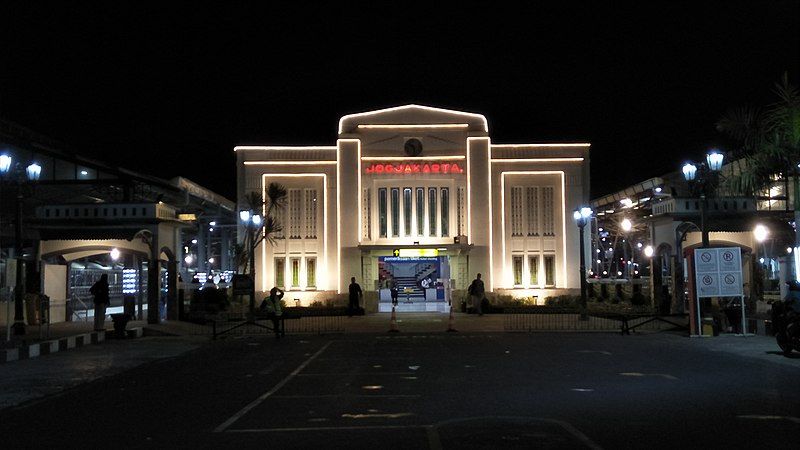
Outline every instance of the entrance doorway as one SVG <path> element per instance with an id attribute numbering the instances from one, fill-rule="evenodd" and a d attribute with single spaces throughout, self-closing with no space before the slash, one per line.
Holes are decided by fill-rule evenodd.
<path id="1" fill-rule="evenodd" d="M 378 275 L 380 299 L 379 311 L 391 311 L 392 305 L 392 290 L 396 289 L 398 311 L 443 311 L 446 303 L 446 283 L 442 282 L 449 277 L 449 265 L 447 257 L 394 257 L 384 256 L 378 258 Z"/>

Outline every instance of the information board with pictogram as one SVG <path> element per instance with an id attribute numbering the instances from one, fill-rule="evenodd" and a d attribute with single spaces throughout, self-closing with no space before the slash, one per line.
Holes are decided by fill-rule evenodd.
<path id="1" fill-rule="evenodd" d="M 711 248 L 695 249 L 695 256 L 694 260 L 697 290 L 697 297 L 718 297 L 739 296 L 743 295 L 741 252 L 739 246 L 729 248 Z"/>

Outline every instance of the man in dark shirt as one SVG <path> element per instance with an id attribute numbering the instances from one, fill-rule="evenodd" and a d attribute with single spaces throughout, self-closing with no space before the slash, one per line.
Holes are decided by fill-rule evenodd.
<path id="1" fill-rule="evenodd" d="M 355 311 L 358 311 L 360 302 L 360 298 L 363 297 L 363 293 L 361 287 L 356 281 L 355 277 L 351 277 L 351 283 L 349 286 L 349 294 L 348 315 L 352 316 Z"/>
<path id="2" fill-rule="evenodd" d="M 482 311 L 482 307 L 481 303 L 485 295 L 485 289 L 483 281 L 481 279 L 481 275 L 482 274 L 478 273 L 476 278 L 468 288 L 468 293 L 470 296 L 474 307 L 477 313 L 481 316 L 483 315 Z"/>

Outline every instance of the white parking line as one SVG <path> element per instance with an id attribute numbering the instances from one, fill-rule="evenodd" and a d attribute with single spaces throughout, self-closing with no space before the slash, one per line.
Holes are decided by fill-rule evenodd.
<path id="1" fill-rule="evenodd" d="M 292 379 L 318 356 L 328 348 L 334 341 L 330 341 L 318 351 L 304 362 L 285 378 L 270 390 L 253 401 L 220 425 L 214 429 L 215 433 L 223 432 L 231 425 L 251 410 L 257 406 L 280 389 Z"/>

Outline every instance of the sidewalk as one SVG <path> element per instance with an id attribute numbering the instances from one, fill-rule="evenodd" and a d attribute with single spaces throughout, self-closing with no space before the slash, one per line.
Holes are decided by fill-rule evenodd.
<path id="1" fill-rule="evenodd" d="M 81 322 L 62 322 L 53 324 L 49 326 L 29 325 L 25 328 L 26 333 L 20 337 L 12 335 L 10 341 L 5 341 L 5 334 L 0 341 L 0 364 L 29 359 L 58 352 L 62 352 L 89 345 L 101 343 L 112 337 L 113 331 L 113 322 L 107 321 L 104 325 L 105 331 L 96 332 L 93 328 L 93 322 Z M 127 337 L 132 338 L 143 336 L 145 321 L 130 321 L 126 327 Z"/>

